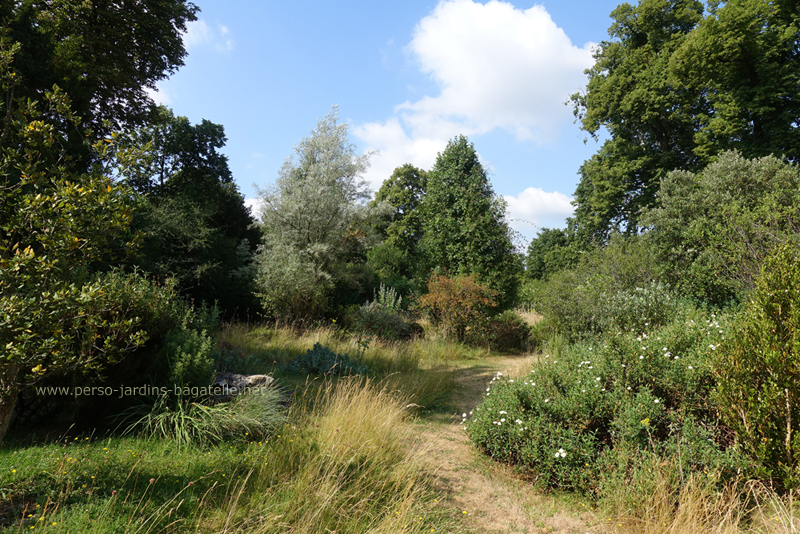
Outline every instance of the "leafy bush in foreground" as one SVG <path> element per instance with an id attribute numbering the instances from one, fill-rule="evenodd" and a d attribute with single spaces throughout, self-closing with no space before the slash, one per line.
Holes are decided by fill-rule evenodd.
<path id="1" fill-rule="evenodd" d="M 623 461 L 631 450 L 660 455 L 679 447 L 681 467 L 687 472 L 708 472 L 711 477 L 727 477 L 741 467 L 742 461 L 726 450 L 724 440 L 716 428 L 709 392 L 714 383 L 709 357 L 725 335 L 725 326 L 713 316 L 704 319 L 698 314 L 685 314 L 682 318 L 664 327 L 641 334 L 619 332 L 606 335 L 594 343 L 577 343 L 557 353 L 544 356 L 528 375 L 517 379 L 496 377 L 467 427 L 471 440 L 481 449 L 495 458 L 518 466 L 545 487 L 575 490 L 588 493 L 599 491 L 603 480 L 615 476 L 625 479 L 633 467 Z"/>
<path id="2" fill-rule="evenodd" d="M 720 409 L 726 423 L 736 432 L 738 441 L 749 456 L 766 469 L 765 475 L 786 488 L 796 488 L 800 483 L 796 470 L 800 451 L 800 436 L 794 428 L 800 420 L 800 370 L 800 262 L 797 245 L 784 245 L 767 260 L 750 301 L 735 322 L 733 335 L 721 345 L 715 365 L 719 382 L 717 393 Z"/>

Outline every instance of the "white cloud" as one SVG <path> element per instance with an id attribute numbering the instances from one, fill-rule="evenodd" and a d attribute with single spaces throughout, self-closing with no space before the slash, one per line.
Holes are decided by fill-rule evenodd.
<path id="1" fill-rule="evenodd" d="M 428 74 L 438 85 L 439 94 L 396 105 L 394 116 L 385 121 L 369 123 L 354 128 L 354 134 L 381 153 L 367 177 L 371 183 L 379 185 L 397 165 L 408 162 L 427 169 L 448 140 L 459 133 L 473 137 L 499 128 L 511 132 L 518 140 L 546 144 L 559 134 L 560 127 L 572 119 L 570 111 L 564 104 L 570 94 L 579 91 L 585 83 L 584 70 L 592 65 L 591 42 L 580 48 L 575 46 L 541 5 L 522 11 L 509 3 L 495 0 L 482 4 L 469 0 L 442 0 L 431 14 L 421 20 L 407 49 L 424 73 Z"/>
<path id="2" fill-rule="evenodd" d="M 171 97 L 168 91 L 161 84 L 157 84 L 155 90 L 150 88 L 144 87 L 145 91 L 150 97 L 157 105 L 162 105 L 167 106 L 171 105 L 172 101 Z"/>
<path id="3" fill-rule="evenodd" d="M 261 206 L 262 203 L 260 198 L 245 198 L 244 203 L 246 207 L 250 209 L 252 215 L 258 220 L 260 220 L 260 216 Z"/>
<path id="4" fill-rule="evenodd" d="M 204 20 L 200 19 L 196 21 L 188 23 L 186 31 L 183 36 L 184 47 L 188 50 L 204 45 L 211 46 L 216 50 L 220 52 L 227 52 L 232 51 L 235 45 L 235 41 L 228 36 L 230 32 L 228 26 L 220 25 L 215 29 L 209 26 Z"/>
<path id="5" fill-rule="evenodd" d="M 572 198 L 560 192 L 547 192 L 540 188 L 528 187 L 516 196 L 504 195 L 507 204 L 506 217 L 511 227 L 524 235 L 528 239 L 532 239 L 541 228 L 563 228 L 565 224 L 565 219 L 573 214 L 574 208 L 571 204 Z"/>

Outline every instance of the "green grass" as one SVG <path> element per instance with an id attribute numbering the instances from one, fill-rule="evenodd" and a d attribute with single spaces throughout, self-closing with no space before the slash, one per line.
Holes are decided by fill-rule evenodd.
<path id="1" fill-rule="evenodd" d="M 459 531 L 459 520 L 435 504 L 438 497 L 413 420 L 414 415 L 446 405 L 454 385 L 450 365 L 439 356 L 446 353 L 440 341 L 429 345 L 438 349 L 427 353 L 424 341 L 403 344 L 371 342 L 362 357 L 371 370 L 368 377 L 333 378 L 291 375 L 282 371 L 281 366 L 319 341 L 337 351 L 351 353 L 358 348 L 356 341 L 326 328 L 303 333 L 284 329 L 228 327 L 220 337 L 227 343 L 250 353 L 262 372 L 273 372 L 282 384 L 295 393 L 281 426 L 250 440 L 243 426 L 237 439 L 182 439 L 161 431 L 162 437 L 95 438 L 82 436 L 32 442 L 6 441 L 0 450 L 0 532 L 93 532 L 97 533 L 214 532 L 369 532 L 402 533 Z"/>

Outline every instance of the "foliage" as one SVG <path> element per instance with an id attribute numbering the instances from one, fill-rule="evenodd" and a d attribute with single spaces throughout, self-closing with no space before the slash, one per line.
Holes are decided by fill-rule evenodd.
<path id="1" fill-rule="evenodd" d="M 381 339 L 392 340 L 408 339 L 413 335 L 414 331 L 411 326 L 400 316 L 398 312 L 377 301 L 373 301 L 365 304 L 354 310 L 351 329 L 358 334 L 368 336 L 374 336 Z"/>
<path id="2" fill-rule="evenodd" d="M 731 336 L 720 345 L 715 363 L 715 371 L 718 378 L 717 397 L 720 410 L 725 422 L 734 430 L 744 452 L 765 468 L 767 476 L 784 488 L 791 489 L 798 487 L 797 467 L 800 439 L 794 426 L 800 419 L 798 361 L 800 357 L 800 260 L 796 243 L 782 246 L 766 260 L 762 273 L 744 311 L 736 318 Z"/>
<path id="3" fill-rule="evenodd" d="M 542 228 L 538 233 L 536 238 L 532 239 L 528 247 L 525 260 L 526 274 L 527 278 L 538 280 L 546 279 L 557 272 L 574 266 L 578 263 L 579 255 L 576 250 L 576 243 L 574 237 L 566 230 Z"/>
<path id="4" fill-rule="evenodd" d="M 381 305 L 388 312 L 397 314 L 402 311 L 402 298 L 394 288 L 390 286 L 387 286 L 381 283 L 379 289 L 375 292 L 373 301 Z"/>
<path id="5" fill-rule="evenodd" d="M 479 161 L 474 146 L 462 135 L 449 141 L 445 150 L 438 155 L 436 162 L 428 177 L 427 193 L 423 202 L 423 225 L 425 233 L 422 239 L 422 245 L 429 264 L 437 274 L 446 274 L 452 276 L 473 275 L 479 283 L 484 284 L 497 292 L 494 296 L 501 307 L 508 307 L 515 301 L 518 279 L 521 269 L 515 256 L 509 228 L 505 220 L 505 203 L 492 189 L 485 171 Z"/>
<path id="6" fill-rule="evenodd" d="M 502 352 L 520 353 L 527 350 L 531 332 L 530 326 L 512 310 L 507 310 L 502 313 L 489 319 L 482 331 L 476 332 L 469 340 L 471 344 L 486 343 L 491 349 Z"/>
<path id="7" fill-rule="evenodd" d="M 368 371 L 367 366 L 363 364 L 360 360 L 355 360 L 346 354 L 338 354 L 329 348 L 321 345 L 320 343 L 315 343 L 314 347 L 310 349 L 304 354 L 299 355 L 286 366 L 287 370 L 291 372 L 310 374 L 331 375 L 363 375 Z"/>
<path id="8" fill-rule="evenodd" d="M 193 126 L 186 117 L 176 117 L 168 108 L 160 107 L 156 119 L 146 126 L 115 138 L 115 165 L 124 182 L 140 195 L 134 227 L 143 235 L 143 248 L 135 263 L 156 277 L 172 276 L 176 278 L 182 291 L 196 301 L 216 302 L 230 315 L 258 306 L 252 296 L 252 271 L 249 262 L 261 237 L 229 170 L 227 157 L 219 152 L 226 140 L 223 127 L 206 120 Z"/>
<path id="9" fill-rule="evenodd" d="M 361 254 L 369 241 L 368 220 L 377 213 L 362 202 L 370 196 L 366 184 L 361 176 L 368 166 L 369 154 L 357 156 L 354 145 L 348 142 L 347 125 L 337 123 L 337 107 L 320 121 L 310 137 L 301 140 L 293 156 L 287 159 L 281 169 L 275 186 L 261 191 L 262 210 L 261 217 L 266 239 L 258 254 L 257 290 L 268 313 L 292 318 L 321 313 L 327 303 L 326 285 L 331 283 L 333 266 L 351 261 Z M 298 272 L 303 278 L 293 290 L 303 296 L 295 309 L 293 299 L 287 298 L 280 302 L 282 293 L 272 290 L 273 281 L 278 280 L 286 287 L 295 276 Z"/>
<path id="10" fill-rule="evenodd" d="M 491 311 L 497 307 L 498 292 L 478 283 L 472 275 L 451 278 L 441 275 L 433 275 L 428 282 L 428 292 L 418 300 L 418 308 L 425 313 L 434 325 L 442 328 L 446 336 L 451 336 L 457 340 L 462 341 L 467 338 L 471 330 L 480 330 Z"/>
<path id="11" fill-rule="evenodd" d="M 627 455 L 654 454 L 669 457 L 680 447 L 681 453 L 677 459 L 682 476 L 697 475 L 716 481 L 733 477 L 746 463 L 732 451 L 726 451 L 725 435 L 715 424 L 715 408 L 709 397 L 709 389 L 714 383 L 710 355 L 725 335 L 726 326 L 714 317 L 704 318 L 695 313 L 688 313 L 667 325 L 644 333 L 618 332 L 606 334 L 595 343 L 578 343 L 558 352 L 546 354 L 528 375 L 512 379 L 497 375 L 466 427 L 470 437 L 479 447 L 492 457 L 518 466 L 535 477 L 543 487 L 567 489 L 591 494 L 599 490 L 607 477 L 629 477 L 632 465 L 624 461 Z"/>
<path id="12" fill-rule="evenodd" d="M 390 206 L 392 211 L 385 214 L 381 224 L 386 250 L 396 251 L 405 260 L 395 267 L 395 272 L 380 274 L 386 279 L 398 276 L 413 277 L 415 269 L 414 261 L 419 255 L 419 245 L 424 232 L 421 206 L 426 194 L 428 178 L 428 173 L 409 164 L 406 164 L 396 168 L 376 193 L 372 204 L 377 207 L 383 204 Z"/>
<path id="13" fill-rule="evenodd" d="M 798 11 L 787 2 L 767 3 L 757 0 L 711 3 L 706 15 L 699 0 L 643 0 L 636 5 L 622 4 L 612 12 L 611 40 L 602 42 L 595 54 L 595 65 L 587 71 L 589 81 L 585 92 L 572 95 L 575 113 L 585 131 L 594 137 L 602 129 L 610 134 L 597 153 L 580 168 L 581 180 L 575 193 L 576 210 L 571 230 L 603 241 L 611 230 L 633 233 L 641 228 L 640 216 L 643 210 L 657 205 L 659 183 L 673 168 L 696 172 L 713 161 L 720 152 L 737 148 L 747 157 L 762 157 L 773 153 L 793 156 L 798 153 L 797 121 L 800 104 L 792 95 L 800 73 L 794 60 L 798 51 Z"/>
<path id="14" fill-rule="evenodd" d="M 146 121 L 154 106 L 147 89 L 155 90 L 157 82 L 167 77 L 182 65 L 186 52 L 183 40 L 188 22 L 196 20 L 197 6 L 185 0 L 145 0 L 123 7 L 107 2 L 44 2 L 37 0 L 26 0 L 18 2 L 5 2 L 0 10 L 4 33 L 12 41 L 19 42 L 19 51 L 15 67 L 18 72 L 12 95 L 21 101 L 46 101 L 46 95 L 56 85 L 68 94 L 74 111 L 79 118 L 76 130 L 67 123 L 55 124 L 71 153 L 83 156 L 89 154 L 82 145 L 83 130 L 89 127 L 93 141 L 102 138 L 111 131 L 139 125 Z"/>
<path id="15" fill-rule="evenodd" d="M 651 227 L 647 237 L 664 268 L 661 277 L 687 295 L 704 302 L 721 305 L 750 291 L 766 257 L 777 245 L 800 233 L 800 172 L 795 164 L 788 164 L 773 156 L 756 159 L 747 159 L 737 152 L 726 152 L 698 174 L 681 171 L 671 172 L 661 185 L 659 196 L 661 205 L 643 216 L 644 223 Z"/>
<path id="16" fill-rule="evenodd" d="M 546 316 L 548 321 L 556 330 L 573 339 L 586 333 L 619 330 L 617 329 L 641 331 L 668 323 L 677 311 L 681 301 L 667 286 L 657 280 L 657 264 L 648 243 L 639 236 L 628 237 L 614 236 L 608 245 L 585 255 L 579 265 L 572 269 L 558 272 L 545 282 L 527 286 L 526 293 L 529 302 L 534 303 L 536 311 Z"/>
<path id="17" fill-rule="evenodd" d="M 136 245 L 129 231 L 132 211 L 124 187 L 116 186 L 95 167 L 88 173 L 76 173 L 62 147 L 69 143 L 60 128 L 66 124 L 74 127 L 78 121 L 70 109 L 69 99 L 57 88 L 43 95 L 42 102 L 19 102 L 12 99 L 19 74 L 11 67 L 22 47 L 0 35 L 0 81 L 3 91 L 4 126 L 0 143 L 0 327 L 0 441 L 4 435 L 21 387 L 37 380 L 45 374 L 71 369 L 98 370 L 107 362 L 116 360 L 146 339 L 146 333 L 139 329 L 138 318 L 129 314 L 124 304 L 113 300 L 113 280 L 92 272 L 107 268 L 109 263 L 122 257 L 125 249 Z M 103 143 L 92 150 L 102 155 L 106 148 Z"/>
<path id="18" fill-rule="evenodd" d="M 281 317 L 296 320 L 319 316 L 325 311 L 328 300 L 328 295 L 332 288 L 332 283 L 328 274 L 318 270 L 313 262 L 295 248 L 287 245 L 274 245 L 268 249 L 261 248 L 255 258 L 256 280 L 256 296 L 260 299 L 265 312 L 270 316 Z"/>
<path id="19" fill-rule="evenodd" d="M 186 327 L 170 331 L 165 338 L 162 350 L 166 353 L 170 366 L 170 386 L 175 385 L 181 387 L 201 387 L 210 385 L 214 375 L 214 343 L 211 337 L 204 331 L 198 331 Z"/>

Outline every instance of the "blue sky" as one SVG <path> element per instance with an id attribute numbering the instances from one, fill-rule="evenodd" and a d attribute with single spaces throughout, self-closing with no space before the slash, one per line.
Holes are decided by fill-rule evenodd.
<path id="1" fill-rule="evenodd" d="M 304 1 L 299 2 L 195 0 L 201 11 L 184 38 L 189 53 L 184 67 L 160 84 L 155 99 L 196 123 L 204 118 L 224 126 L 229 141 L 224 150 L 236 181 L 247 200 L 258 196 L 254 184 L 262 188 L 273 182 L 282 163 L 334 104 L 339 106 L 339 119 L 350 126 L 351 139 L 361 150 L 378 149 L 366 178 L 375 191 L 395 167 L 407 162 L 429 170 L 448 139 L 463 133 L 471 139 L 488 171 L 494 190 L 508 200 L 508 217 L 513 227 L 529 240 L 539 227 L 563 227 L 572 209 L 569 200 L 577 185 L 579 165 L 599 148 L 574 124 L 571 109 L 564 104 L 569 94 L 585 87 L 584 69 L 592 65 L 591 46 L 606 38 L 616 0 L 562 0 L 537 3 L 462 0 L 385 2 L 344 0 L 338 2 Z"/>

